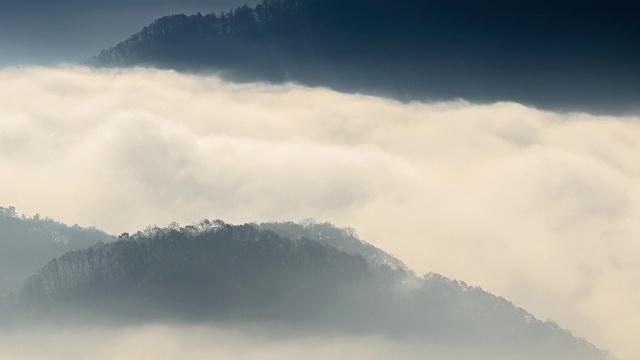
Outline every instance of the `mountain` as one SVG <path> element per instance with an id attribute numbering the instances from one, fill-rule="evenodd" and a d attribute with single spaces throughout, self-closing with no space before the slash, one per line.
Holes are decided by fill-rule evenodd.
<path id="1" fill-rule="evenodd" d="M 38 321 L 48 319 L 57 323 L 75 321 L 141 323 L 171 321 L 224 324 L 263 324 L 288 331 L 340 335 L 377 335 L 412 343 L 479 347 L 506 354 L 534 354 L 538 358 L 577 359 L 606 359 L 605 354 L 550 322 L 543 322 L 505 300 L 475 287 L 434 274 L 418 278 L 388 254 L 359 240 L 349 231 L 336 229 L 327 224 L 304 223 L 230 225 L 218 220 L 184 227 L 150 228 L 132 235 L 124 234 L 115 242 L 98 244 L 86 249 L 70 252 L 50 262 L 26 282 L 20 294 L 20 299 L 28 314 Z M 342 250 L 331 245 L 340 243 L 339 236 L 346 240 Z M 315 234 L 319 241 L 302 235 Z M 293 237 L 283 237 L 268 228 Z M 336 235 L 327 242 L 328 234 Z"/>
<path id="2" fill-rule="evenodd" d="M 245 6 L 217 14 L 173 15 L 160 18 L 126 40 L 88 60 L 87 64 L 98 67 L 151 66 L 188 71 L 219 71 L 238 81 L 294 81 L 313 86 L 327 86 L 339 90 L 389 96 L 403 100 L 448 99 L 461 97 L 473 101 L 510 100 L 555 109 L 622 113 L 636 110 L 640 97 L 640 51 L 636 45 L 640 37 L 639 5 L 630 1 L 559 1 L 455 0 L 401 0 L 393 2 L 377 0 L 264 0 L 254 7 Z"/>
<path id="3" fill-rule="evenodd" d="M 38 215 L 31 217 L 19 216 L 14 207 L 0 207 L 0 295 L 8 291 L 18 291 L 25 280 L 52 259 L 62 255 L 69 251 L 76 250 L 90 246 L 100 242 L 107 242 L 115 240 L 115 238 L 94 228 L 84 228 L 77 225 L 68 226 L 48 218 L 42 218 Z"/>

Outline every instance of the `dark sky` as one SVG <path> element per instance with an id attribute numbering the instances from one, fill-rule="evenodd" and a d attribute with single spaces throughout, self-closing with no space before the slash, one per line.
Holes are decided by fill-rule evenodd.
<path id="1" fill-rule="evenodd" d="M 176 13 L 189 13 L 218 11 L 245 4 L 254 5 L 258 0 L 0 0 L 0 67 L 16 65 L 51 65 L 61 63 L 77 63 L 116 43 L 125 39 L 158 17 Z"/>

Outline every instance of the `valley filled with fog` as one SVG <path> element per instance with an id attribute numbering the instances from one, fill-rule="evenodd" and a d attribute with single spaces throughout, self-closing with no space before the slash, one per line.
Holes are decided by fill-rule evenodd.
<path id="1" fill-rule="evenodd" d="M 316 360 L 329 358 L 394 359 L 408 360 L 429 358 L 435 360 L 454 360 L 463 358 L 473 360 L 512 360 L 513 356 L 503 356 L 482 347 L 474 348 L 434 346 L 402 343 L 381 337 L 323 337 L 302 334 L 283 336 L 270 329 L 255 327 L 251 328 L 171 325 L 151 325 L 138 327 L 123 328 L 38 329 L 20 332 L 4 337 L 0 335 L 0 357 L 16 360 L 46 359 L 55 360 L 85 360 L 88 353 L 95 360 L 138 359 L 171 360 L 175 359 L 202 360 L 214 358 L 247 360 L 296 359 L 302 358 Z M 539 357 L 522 354 L 517 359 L 533 360 Z M 561 357 L 544 357 L 553 360 L 566 360 Z"/>
<path id="2" fill-rule="evenodd" d="M 543 320 L 550 319 L 601 348 L 610 349 L 623 360 L 639 356 L 634 333 L 640 319 L 640 163 L 640 117 L 618 117 L 544 111 L 514 103 L 479 105 L 460 100 L 434 103 L 424 102 L 402 103 L 386 99 L 289 84 L 230 83 L 215 75 L 189 75 L 150 69 L 94 70 L 82 67 L 36 68 L 0 69 L 0 168 L 0 206 L 15 206 L 20 213 L 52 217 L 69 225 L 94 226 L 114 235 L 140 230 L 150 225 L 187 224 L 209 217 L 236 223 L 312 219 L 355 228 L 361 238 L 399 258 L 419 275 L 434 271 L 504 297 Z M 15 359 L 80 359 L 90 347 L 99 359 L 137 358 L 200 359 L 218 355 L 241 359 L 314 356 L 386 358 L 402 354 L 409 359 L 432 352 L 445 359 L 465 357 L 463 349 L 411 348 L 388 339 L 357 337 L 327 339 L 301 335 L 303 340 L 262 338 L 261 332 L 164 325 L 120 329 L 16 330 L 0 336 L 0 357 Z M 62 345 L 77 341 L 78 349 Z"/>

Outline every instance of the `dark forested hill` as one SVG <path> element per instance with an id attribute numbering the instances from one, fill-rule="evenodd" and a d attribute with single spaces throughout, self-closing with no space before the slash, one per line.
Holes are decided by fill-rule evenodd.
<path id="1" fill-rule="evenodd" d="M 412 342 L 477 346 L 514 354 L 535 354 L 541 358 L 568 359 L 604 359 L 604 355 L 586 342 L 575 338 L 552 323 L 540 321 L 507 301 L 474 287 L 433 274 L 419 279 L 396 263 L 388 264 L 376 260 L 380 256 L 365 258 L 299 235 L 305 232 L 323 234 L 321 238 L 349 236 L 326 224 L 273 224 L 232 226 L 221 221 L 204 221 L 195 226 L 160 228 L 150 228 L 132 235 L 122 234 L 118 241 L 68 253 L 52 261 L 26 282 L 19 297 L 31 314 L 40 320 L 52 317 L 55 321 L 79 319 L 142 322 L 173 320 L 238 324 L 255 323 L 276 325 L 280 329 L 291 329 L 334 334 L 367 334 L 385 336 Z M 282 237 L 268 228 L 291 234 L 293 238 Z M 373 254 L 381 250 L 365 247 Z"/>
<path id="2" fill-rule="evenodd" d="M 18 216 L 14 207 L 0 207 L 0 294 L 12 290 L 18 290 L 26 279 L 51 260 L 69 251 L 79 249 L 93 245 L 99 242 L 107 242 L 116 238 L 94 228 L 83 228 L 76 225 L 71 227 L 47 218 L 42 218 L 38 215 L 31 217 Z"/>
<path id="3" fill-rule="evenodd" d="M 622 0 L 585 2 L 576 0 L 558 1 L 456 0 L 403 0 L 397 1 L 365 0 L 264 0 L 255 7 L 244 6 L 221 14 L 171 15 L 157 20 L 127 40 L 89 60 L 88 64 L 96 66 L 121 66 L 144 65 L 183 70 L 218 70 L 235 79 L 279 81 L 294 80 L 305 84 L 328 86 L 341 90 L 387 95 L 402 99 L 448 99 L 459 97 L 477 101 L 514 100 L 546 107 L 611 112 L 633 111 L 640 98 L 640 49 L 636 46 L 640 37 L 640 12 L 635 2 Z"/>

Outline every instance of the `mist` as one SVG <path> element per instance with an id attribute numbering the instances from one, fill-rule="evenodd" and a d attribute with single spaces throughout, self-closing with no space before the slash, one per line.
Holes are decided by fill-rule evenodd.
<path id="1" fill-rule="evenodd" d="M 0 16 L 0 68 L 15 65 L 53 65 L 63 63 L 78 64 L 106 47 L 114 45 L 141 29 L 156 18 L 170 14 L 179 13 L 194 14 L 200 12 L 204 14 L 229 9 L 246 4 L 255 4 L 255 0 L 242 1 L 238 0 L 131 0 L 127 1 L 63 0 L 52 1 L 34 0 L 0 0 L 1 11 Z"/>
<path id="2" fill-rule="evenodd" d="M 296 85 L 233 84 L 217 76 L 182 75 L 174 72 L 142 69 L 101 71 L 84 68 L 13 68 L 0 71 L 0 206 L 15 206 L 19 212 L 49 216 L 67 223 L 98 227 L 114 234 L 174 222 L 189 223 L 205 218 L 219 218 L 232 223 L 292 220 L 310 218 L 356 228 L 361 238 L 398 257 L 419 274 L 435 271 L 505 297 L 542 319 L 550 318 L 600 347 L 612 349 L 622 360 L 640 357 L 634 334 L 640 319 L 640 187 L 640 117 L 598 117 L 583 113 L 554 113 L 511 103 L 476 105 L 461 100 L 437 103 L 417 102 L 407 104 L 369 96 L 343 94 L 321 88 L 309 88 Z M 20 351 L 27 351 L 25 359 L 39 357 L 36 352 L 48 346 L 23 349 L 17 343 L 64 344 L 64 338 L 28 336 L 2 340 L 1 357 L 20 359 Z M 126 348 L 127 338 L 114 335 L 104 345 L 104 359 L 119 358 L 108 349 Z M 191 341 L 178 336 L 176 342 L 157 342 L 178 352 Z M 271 347 L 252 353 L 231 353 L 238 358 L 268 357 Z M 133 332 L 144 339 L 150 331 L 170 332 L 182 330 L 149 328 Z M 157 353 L 135 353 L 138 358 L 162 358 L 173 350 Z M 363 343 L 354 340 L 345 351 L 356 349 Z M 301 348 L 283 346 L 294 356 Z M 212 356 L 208 349 L 192 356 Z M 319 353 L 334 351 L 319 344 Z M 59 358 L 73 359 L 74 354 L 66 352 Z"/>
<path id="3" fill-rule="evenodd" d="M 462 358 L 472 360 L 509 360 L 513 358 L 491 349 L 478 347 L 465 348 L 403 343 L 375 336 L 366 337 L 344 336 L 319 336 L 311 334 L 287 334 L 259 326 L 227 328 L 206 326 L 149 325 L 140 327 L 87 329 L 83 328 L 49 329 L 45 328 L 25 330 L 0 336 L 0 357 L 14 360 L 26 360 L 46 358 L 52 360 L 81 360 L 90 355 L 91 359 L 100 360 L 135 359 L 141 360 L 148 359 L 160 360 L 167 359 L 201 360 L 208 359 L 308 359 L 346 359 L 355 357 L 365 359 L 397 359 L 408 360 L 429 358 L 435 360 L 453 360 Z M 537 358 L 523 353 L 517 359 L 532 360 Z M 567 360 L 571 357 L 553 357 L 552 360 Z"/>

